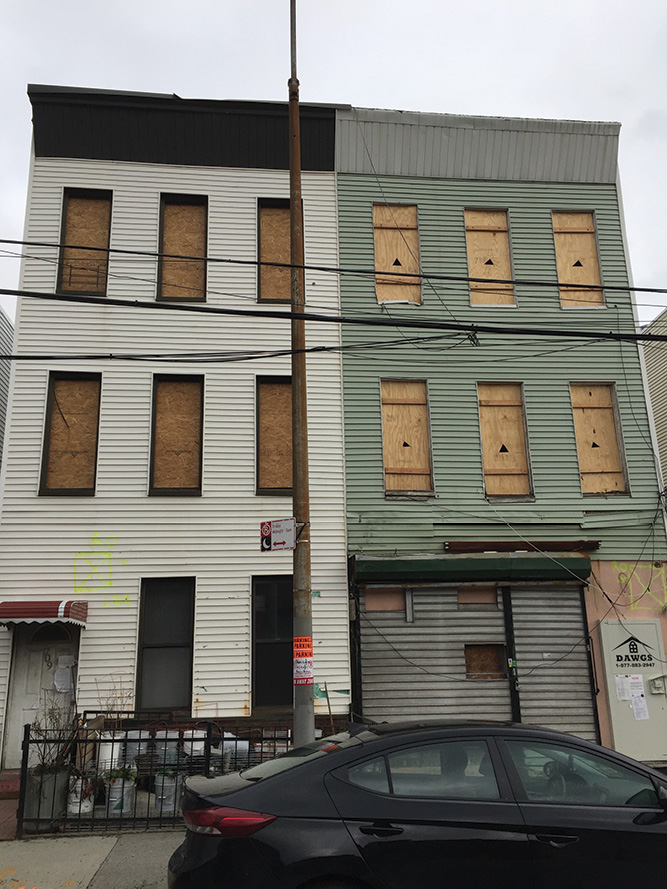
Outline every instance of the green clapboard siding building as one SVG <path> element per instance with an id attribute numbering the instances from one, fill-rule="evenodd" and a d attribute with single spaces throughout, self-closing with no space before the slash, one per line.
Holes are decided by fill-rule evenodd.
<path id="1" fill-rule="evenodd" d="M 667 724 L 666 694 L 646 692 L 651 718 L 642 721 L 617 693 L 614 647 L 605 646 L 605 632 L 623 627 L 643 645 L 654 628 L 664 660 L 665 528 L 638 345 L 594 335 L 636 331 L 617 177 L 618 124 L 472 117 L 351 109 L 336 112 L 340 267 L 364 272 L 341 274 L 342 314 L 386 321 L 387 326 L 343 325 L 348 536 L 356 610 L 353 628 L 356 709 L 372 719 L 432 716 L 505 718 L 545 724 L 604 742 L 648 761 L 667 761 L 667 745 L 657 735 Z M 416 329 L 405 322 L 446 322 L 447 329 Z M 641 631 L 629 632 L 632 620 L 641 619 Z"/>

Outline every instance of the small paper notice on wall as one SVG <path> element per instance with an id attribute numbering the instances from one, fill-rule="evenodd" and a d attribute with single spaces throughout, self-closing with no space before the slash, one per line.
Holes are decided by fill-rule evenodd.
<path id="1" fill-rule="evenodd" d="M 635 720 L 649 720 L 648 706 L 645 695 L 644 684 L 644 677 L 641 675 L 630 675 L 629 682 L 633 712 Z"/>
<path id="2" fill-rule="evenodd" d="M 630 684 L 629 677 L 626 675 L 616 674 L 615 679 L 617 698 L 620 701 L 631 701 Z"/>
<path id="3" fill-rule="evenodd" d="M 54 676 L 54 686 L 57 692 L 68 692 L 72 690 L 72 668 L 69 666 L 59 666 L 56 670 Z"/>

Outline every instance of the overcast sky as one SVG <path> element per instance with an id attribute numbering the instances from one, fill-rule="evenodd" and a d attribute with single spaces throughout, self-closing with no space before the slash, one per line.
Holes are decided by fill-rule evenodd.
<path id="1" fill-rule="evenodd" d="M 460 3 L 427 0 L 298 0 L 298 67 L 302 101 L 344 103 L 360 106 L 447 113 L 621 121 L 620 167 L 632 269 L 636 286 L 667 287 L 667 251 L 664 219 L 667 202 L 667 3 L 663 0 L 557 0 L 470 0 Z M 4 0 L 0 5 L 0 69 L 3 84 L 0 147 L 0 237 L 22 237 L 31 133 L 27 83 L 175 93 L 190 98 L 286 100 L 289 71 L 289 0 L 114 0 L 113 4 L 92 0 Z M 0 287 L 17 287 L 19 261 L 0 253 Z M 649 320 L 667 304 L 667 295 L 642 295 L 638 299 L 641 319 Z M 0 303 L 13 315 L 13 300 L 0 296 Z"/>

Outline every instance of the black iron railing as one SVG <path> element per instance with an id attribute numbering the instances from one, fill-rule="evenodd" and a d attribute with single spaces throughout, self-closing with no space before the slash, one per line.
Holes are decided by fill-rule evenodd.
<path id="1" fill-rule="evenodd" d="M 185 778 L 190 775 L 214 776 L 237 771 L 287 752 L 291 746 L 291 729 L 286 725 L 232 724 L 207 721 L 181 721 L 167 714 L 123 713 L 116 714 L 85 712 L 80 725 L 69 733 L 40 730 L 26 724 L 24 732 L 20 795 L 17 817 L 17 837 L 32 833 L 112 831 L 118 829 L 180 828 L 183 824 L 180 809 L 180 800 Z M 327 724 L 319 733 L 329 734 L 332 727 Z"/>

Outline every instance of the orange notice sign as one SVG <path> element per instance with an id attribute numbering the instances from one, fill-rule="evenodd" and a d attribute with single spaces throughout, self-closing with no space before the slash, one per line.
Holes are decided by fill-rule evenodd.
<path id="1" fill-rule="evenodd" d="M 294 685 L 313 685 L 313 652 L 312 637 L 308 636 L 300 636 L 298 637 L 293 637 L 293 662 L 294 668 L 293 673 Z"/>

